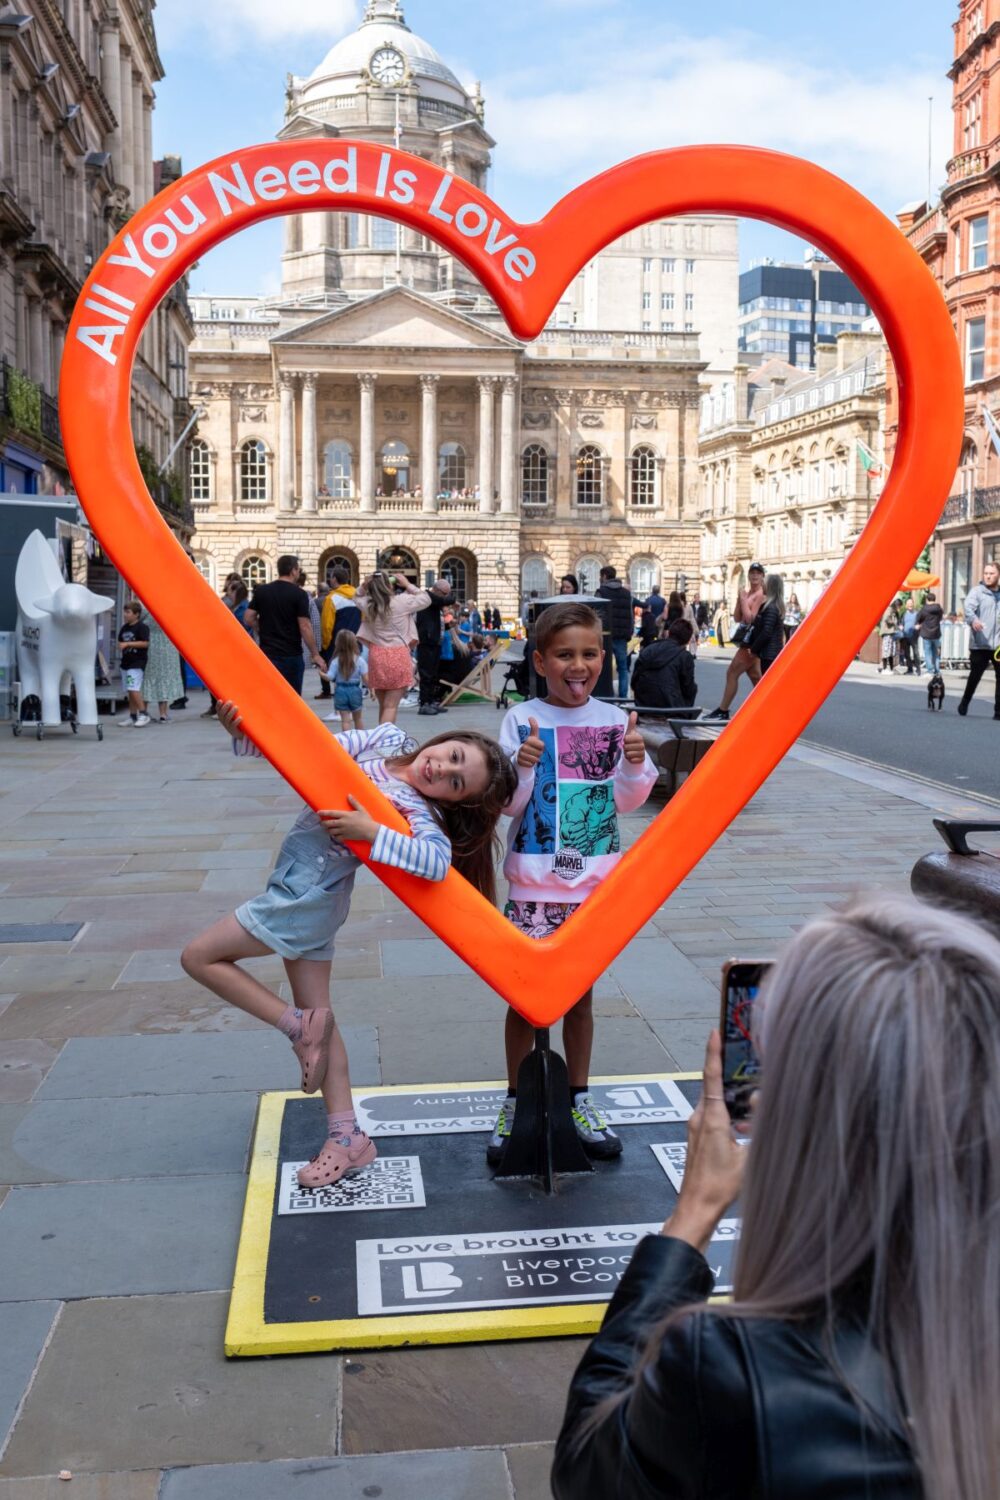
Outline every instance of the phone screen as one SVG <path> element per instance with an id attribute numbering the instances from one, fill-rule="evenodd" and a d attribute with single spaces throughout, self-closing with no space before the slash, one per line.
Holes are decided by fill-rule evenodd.
<path id="1" fill-rule="evenodd" d="M 759 1082 L 760 1063 L 752 1041 L 753 1008 L 762 982 L 771 965 L 767 963 L 734 962 L 726 965 L 723 972 L 721 1029 L 723 1052 L 723 1095 L 732 1120 L 741 1120 L 749 1117 L 751 1097 Z"/>

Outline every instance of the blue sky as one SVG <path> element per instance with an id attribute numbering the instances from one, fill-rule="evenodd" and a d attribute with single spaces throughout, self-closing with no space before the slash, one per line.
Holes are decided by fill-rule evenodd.
<path id="1" fill-rule="evenodd" d="M 756 7 L 725 0 L 700 8 L 670 0 L 508 0 L 502 5 L 465 0 L 405 0 L 406 22 L 433 45 L 464 82 L 482 80 L 489 129 L 497 140 L 490 192 L 517 219 L 533 220 L 576 183 L 626 157 L 651 149 L 710 140 L 758 144 L 807 156 L 850 180 L 888 213 L 926 194 L 928 174 L 928 97 L 934 95 L 932 182 L 940 185 L 951 146 L 950 84 L 945 75 L 953 54 L 954 0 L 841 0 L 832 8 L 795 0 L 760 0 Z M 272 137 L 282 122 L 285 73 L 311 73 L 333 43 L 358 23 L 362 0 L 252 0 L 159 0 L 154 16 L 167 75 L 159 87 L 154 125 L 156 153 L 180 153 L 187 170 L 220 153 Z M 192 275 L 194 291 L 248 293 L 276 289 L 281 241 L 280 224 L 258 226 L 210 252 Z M 741 261 L 768 254 L 799 259 L 801 245 L 772 227 L 745 222 L 741 232 Z"/>

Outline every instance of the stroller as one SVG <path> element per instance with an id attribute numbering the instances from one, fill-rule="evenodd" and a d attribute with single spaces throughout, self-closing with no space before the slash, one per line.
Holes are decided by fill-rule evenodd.
<path id="1" fill-rule="evenodd" d="M 527 653 L 522 658 L 507 661 L 504 678 L 496 702 L 497 708 L 509 708 L 508 692 L 513 691 L 526 701 L 530 696 L 530 683 L 529 664 Z"/>

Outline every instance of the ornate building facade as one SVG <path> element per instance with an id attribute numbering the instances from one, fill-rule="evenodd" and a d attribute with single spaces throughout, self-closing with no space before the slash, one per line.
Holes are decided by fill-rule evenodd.
<path id="1" fill-rule="evenodd" d="M 462 596 L 497 605 L 511 619 L 526 592 L 546 593 L 567 570 L 593 588 L 602 563 L 613 563 L 638 593 L 696 572 L 699 550 L 695 502 L 699 400 L 705 364 L 696 332 L 552 327 L 528 346 L 512 338 L 493 303 L 464 268 L 419 232 L 367 215 L 313 213 L 286 221 L 281 293 L 276 299 L 194 298 L 196 340 L 191 352 L 192 396 L 204 412 L 189 452 L 198 564 L 213 583 L 235 568 L 250 580 L 271 577 L 279 554 L 299 554 L 312 580 L 341 558 L 356 581 L 383 559 L 416 578 L 446 571 Z M 461 178 L 484 185 L 493 147 L 480 90 L 467 91 L 430 45 L 412 33 L 396 0 L 369 0 L 361 26 L 336 45 L 308 79 L 289 78 L 284 136 L 356 137 L 399 144 Z"/>
<path id="2" fill-rule="evenodd" d="M 953 85 L 954 150 L 939 203 L 911 203 L 898 215 L 900 226 L 935 275 L 951 312 L 965 371 L 965 434 L 955 485 L 931 540 L 931 567 L 943 579 L 943 602 L 948 613 L 959 613 L 969 586 L 980 578 L 983 562 L 1000 559 L 1000 456 L 991 440 L 983 410 L 1000 422 L 1000 192 L 996 178 L 1000 157 L 1000 0 L 960 0 L 954 27 L 954 59 L 948 75 Z M 898 415 L 898 395 L 894 381 L 890 383 L 886 441 L 890 454 L 894 449 Z"/>
<path id="3" fill-rule="evenodd" d="M 755 370 L 737 366 L 732 383 L 704 400 L 700 438 L 700 497 L 697 509 L 702 528 L 700 591 L 704 599 L 731 604 L 752 560 L 784 576 L 786 596 L 794 592 L 804 610 L 813 605 L 838 570 L 866 522 L 881 485 L 862 459 L 864 449 L 881 460 L 886 377 L 885 345 L 880 334 L 843 333 L 833 345 L 819 345 L 816 369 L 803 372 L 775 359 Z"/>
<path id="4" fill-rule="evenodd" d="M 73 305 L 92 265 L 125 222 L 181 166 L 176 159 L 153 162 L 152 130 L 155 84 L 164 76 L 155 39 L 150 0 L 104 0 L 62 5 L 26 2 L 0 14 L 0 366 L 0 489 L 9 494 L 64 493 L 72 489 L 61 442 L 56 401 L 63 340 Z M 137 359 L 132 394 L 133 430 L 147 477 L 166 518 L 182 536 L 190 535 L 182 479 L 159 479 L 157 472 L 190 417 L 185 393 L 187 348 L 193 333 L 183 280 L 167 296 L 145 330 Z"/>

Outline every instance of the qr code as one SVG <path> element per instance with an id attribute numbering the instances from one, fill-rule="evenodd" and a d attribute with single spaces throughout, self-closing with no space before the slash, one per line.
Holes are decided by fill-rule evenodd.
<path id="1" fill-rule="evenodd" d="M 674 1189 L 679 1192 L 682 1184 L 686 1162 L 687 1142 L 653 1143 L 651 1149 Z"/>
<path id="2" fill-rule="evenodd" d="M 355 1175 L 328 1187 L 306 1189 L 299 1186 L 296 1175 L 305 1162 L 287 1162 L 282 1165 L 277 1211 L 279 1215 L 397 1209 L 424 1208 L 426 1203 L 419 1157 L 381 1157 Z"/>

